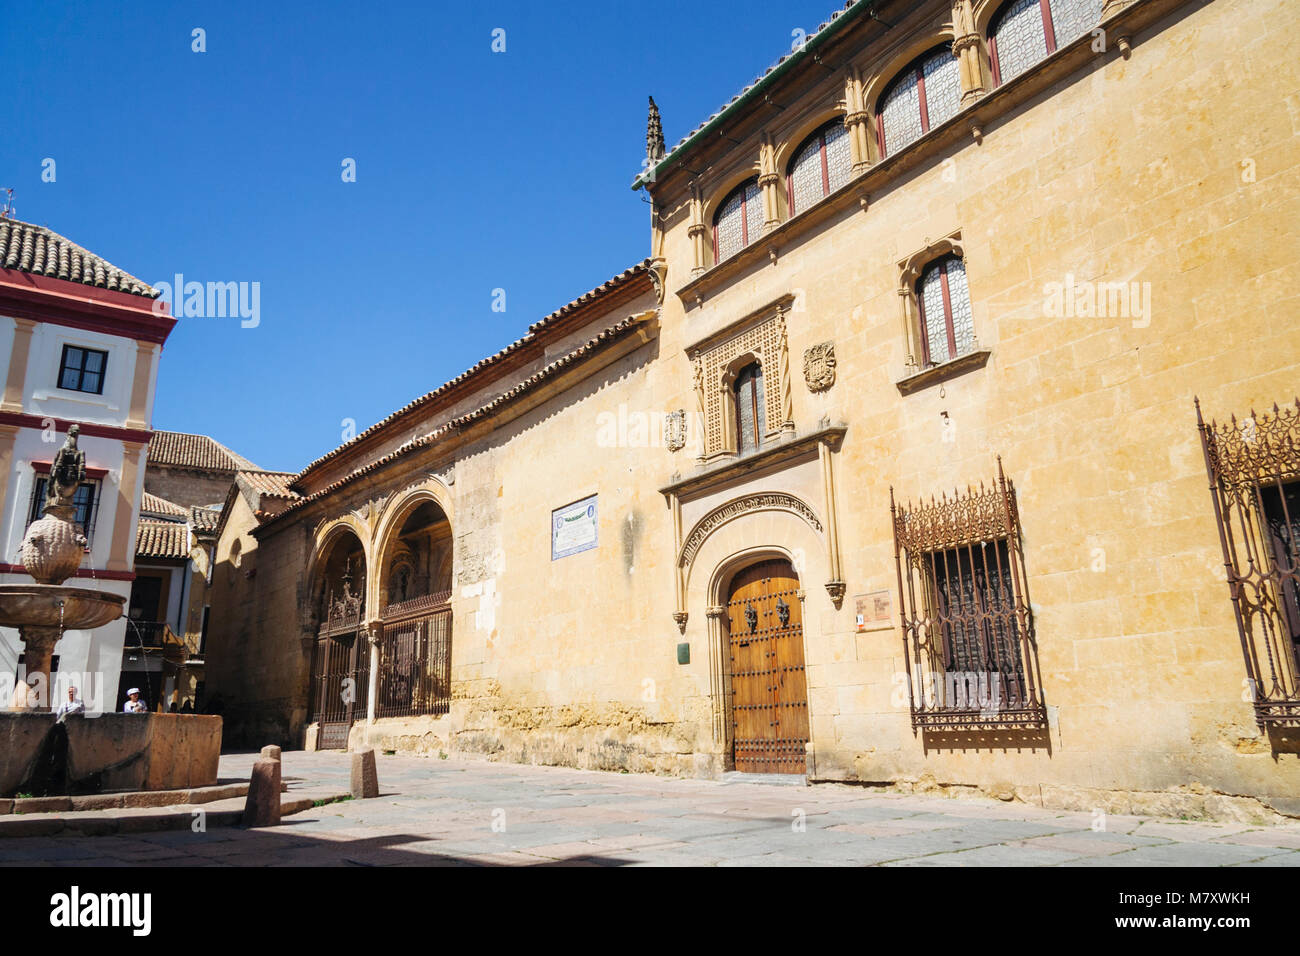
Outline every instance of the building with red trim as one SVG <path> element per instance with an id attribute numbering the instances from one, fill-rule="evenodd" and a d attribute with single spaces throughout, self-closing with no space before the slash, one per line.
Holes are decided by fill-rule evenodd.
<path id="1" fill-rule="evenodd" d="M 48 228 L 11 219 L 0 219 L 0 354 L 8 355 L 0 415 L 0 470 L 4 483 L 0 509 L 0 539 L 3 543 L 0 583 L 31 582 L 17 557 L 26 528 L 40 513 L 49 465 L 73 423 L 80 424 L 79 446 L 86 454 L 87 478 L 77 495 L 77 517 L 89 541 L 84 560 L 72 584 L 85 584 L 128 596 L 134 576 L 137 526 L 161 348 L 175 325 L 153 288 Z M 77 683 L 88 706 L 113 706 L 128 632 L 125 619 L 90 632 L 67 631 L 55 648 L 55 684 Z M 14 629 L 0 629 L 0 673 L 22 673 L 21 644 Z"/>

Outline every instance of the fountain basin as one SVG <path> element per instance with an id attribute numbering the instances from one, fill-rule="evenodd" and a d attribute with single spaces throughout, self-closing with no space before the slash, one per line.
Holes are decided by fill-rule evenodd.
<path id="1" fill-rule="evenodd" d="M 105 713 L 96 715 L 73 715 L 60 723 L 52 713 L 0 713 L 0 798 L 24 794 L 35 796 L 73 795 L 128 791 L 176 790 L 215 785 L 221 745 L 222 717 L 212 715 L 146 714 Z"/>
<path id="2" fill-rule="evenodd" d="M 20 628 L 35 627 L 60 627 L 64 630 L 87 630 L 97 628 L 122 616 L 125 596 L 87 588 L 37 584 L 0 584 L 0 626 Z"/>

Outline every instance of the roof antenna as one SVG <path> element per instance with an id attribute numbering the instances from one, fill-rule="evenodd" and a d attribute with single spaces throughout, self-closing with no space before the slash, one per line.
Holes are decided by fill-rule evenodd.
<path id="1" fill-rule="evenodd" d="M 13 200 L 14 188 L 5 188 L 6 198 L 5 205 L 0 212 L 0 218 L 9 219 L 13 217 Z"/>

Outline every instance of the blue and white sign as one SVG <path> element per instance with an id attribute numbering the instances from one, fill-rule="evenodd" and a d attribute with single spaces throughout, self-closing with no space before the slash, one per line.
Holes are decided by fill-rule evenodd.
<path id="1" fill-rule="evenodd" d="M 597 507 L 597 496 L 593 496 L 552 511 L 551 521 L 552 543 L 552 561 L 597 547 L 598 512 Z"/>

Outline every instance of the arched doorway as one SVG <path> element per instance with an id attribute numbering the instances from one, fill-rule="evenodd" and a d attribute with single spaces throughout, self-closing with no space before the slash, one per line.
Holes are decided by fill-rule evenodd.
<path id="1" fill-rule="evenodd" d="M 726 591 L 725 617 L 731 720 L 730 738 L 734 770 L 743 772 L 803 774 L 806 770 L 805 746 L 810 738 L 799 579 L 787 559 L 769 559 L 744 567 L 733 576 Z"/>
<path id="2" fill-rule="evenodd" d="M 375 716 L 386 717 L 446 714 L 450 708 L 450 673 L 452 622 L 453 535 L 447 515 L 437 502 L 426 497 L 397 513 L 381 555 L 380 631 L 378 643 Z"/>
<path id="3" fill-rule="evenodd" d="M 320 623 L 312 654 L 309 713 L 311 721 L 318 724 L 317 749 L 346 749 L 349 730 L 354 722 L 367 714 L 370 654 L 361 626 L 364 612 L 366 569 L 364 550 L 360 540 L 349 530 L 335 535 L 326 546 L 318 564 L 317 597 Z"/>

